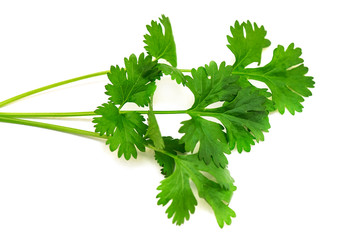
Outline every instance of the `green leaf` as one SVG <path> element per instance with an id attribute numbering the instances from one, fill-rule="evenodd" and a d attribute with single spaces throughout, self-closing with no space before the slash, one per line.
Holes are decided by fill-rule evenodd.
<path id="1" fill-rule="evenodd" d="M 102 116 L 93 118 L 93 123 L 96 123 L 95 127 L 95 131 L 101 134 L 101 136 L 105 134 L 109 137 L 105 144 L 110 144 L 110 150 L 114 151 L 118 149 L 118 157 L 124 155 L 125 159 L 129 160 L 132 155 L 135 159 L 137 156 L 137 149 L 143 152 L 145 151 L 145 144 L 146 144 L 144 136 L 147 130 L 147 126 L 148 125 L 144 124 L 145 119 L 138 113 L 134 112 L 120 113 L 118 108 L 112 102 L 108 102 L 108 103 L 98 107 L 95 113 Z"/>
<path id="2" fill-rule="evenodd" d="M 261 54 L 263 49 L 267 47 L 271 44 L 269 40 L 265 38 L 266 32 L 263 26 L 258 27 L 256 23 L 252 24 L 250 21 L 244 22 L 241 24 L 236 20 L 234 27 L 231 25 L 230 29 L 232 36 L 226 36 L 229 43 L 227 46 L 232 52 L 235 56 L 235 62 L 233 66 L 235 70 L 245 67 L 254 62 L 260 64 L 261 60 Z"/>
<path id="3" fill-rule="evenodd" d="M 173 172 L 175 167 L 175 163 L 174 159 L 170 156 L 161 152 L 157 151 L 155 151 L 155 158 L 160 166 L 162 167 L 161 172 L 165 177 L 166 177 L 170 176 Z M 184 153 L 185 149 L 184 144 L 179 143 L 179 139 L 174 139 L 171 137 L 163 137 L 164 145 L 165 145 L 164 150 L 166 152 L 175 155 L 177 155 L 177 153 Z"/>
<path id="4" fill-rule="evenodd" d="M 96 123 L 95 128 L 95 132 L 100 133 L 100 137 L 104 135 L 109 136 L 113 135 L 114 131 L 116 127 L 117 121 L 119 115 L 119 111 L 117 107 L 109 102 L 110 103 L 105 103 L 100 106 L 95 110 L 95 114 L 100 115 L 102 115 L 102 117 L 97 117 L 93 118 L 93 122 Z"/>
<path id="5" fill-rule="evenodd" d="M 112 84 L 106 84 L 106 94 L 110 96 L 110 100 L 121 107 L 127 102 L 131 102 L 135 103 L 139 106 L 143 107 L 148 105 L 151 97 L 156 89 L 155 80 L 160 78 L 162 74 L 160 70 L 157 67 L 157 62 L 153 61 L 150 55 L 145 57 L 143 53 L 138 58 L 133 54 L 128 58 L 130 59 L 125 58 L 124 61 L 125 65 L 125 69 L 118 66 L 111 66 L 110 72 L 108 73 L 108 77 Z"/>
<path id="6" fill-rule="evenodd" d="M 247 77 L 241 75 L 237 82 L 237 86 L 238 85 L 242 88 L 249 88 L 257 92 L 261 95 L 269 99 L 270 98 L 272 97 L 271 91 L 270 93 L 267 88 L 260 88 L 256 87 L 248 81 Z M 272 112 L 276 110 L 276 108 L 273 101 L 267 101 L 267 110 L 268 112 Z"/>
<path id="7" fill-rule="evenodd" d="M 194 183 L 197 189 L 199 197 L 203 198 L 212 207 L 218 223 L 221 228 L 224 226 L 224 223 L 229 224 L 231 223 L 231 218 L 236 216 L 233 210 L 228 207 L 233 193 L 236 189 L 232 182 L 234 182 L 227 169 L 218 168 L 213 165 L 207 166 L 199 160 L 196 154 L 192 155 L 178 156 L 173 155 L 172 157 L 175 162 L 175 170 L 171 175 L 163 180 L 158 188 L 161 192 L 156 196 L 159 198 L 158 205 L 167 205 L 170 201 L 170 204 L 166 211 L 169 218 L 173 217 L 173 223 L 180 225 L 190 218 L 190 214 L 194 214 L 197 202 L 190 185 L 190 180 Z"/>
<path id="8" fill-rule="evenodd" d="M 202 188 L 199 192 L 199 196 L 204 199 L 205 199 L 207 203 L 211 206 L 214 212 L 217 222 L 221 229 L 222 227 L 223 229 L 224 223 L 230 225 L 232 220 L 230 219 L 237 216 L 236 215 L 234 211 L 230 208 L 228 206 L 229 203 L 233 193 L 236 189 L 236 187 L 234 187 L 231 183 L 231 188 L 228 190 L 222 189 L 215 183 L 211 181 L 206 181 L 208 180 L 204 179 L 204 188 Z"/>
<path id="9" fill-rule="evenodd" d="M 198 154 L 199 158 L 207 163 L 213 161 L 216 166 L 223 167 L 227 165 L 227 159 L 224 154 L 228 154 L 236 147 L 239 152 L 244 151 L 250 151 L 251 146 L 260 141 L 264 140 L 263 132 L 267 132 L 270 127 L 268 116 L 268 110 L 273 108 L 272 102 L 268 100 L 269 94 L 263 89 L 259 89 L 247 82 L 242 81 L 238 76 L 232 76 L 232 66 L 226 66 L 224 62 L 218 67 L 214 61 L 209 64 L 192 71 L 192 77 L 187 77 L 187 85 L 194 95 L 195 99 L 194 104 L 188 111 L 192 119 L 184 122 L 179 132 L 184 134 L 180 142 L 185 143 L 186 151 L 193 152 L 199 142 Z M 210 104 L 222 102 L 224 107 L 209 108 Z M 221 124 L 202 118 L 203 117 L 211 117 L 221 122 Z"/>
<path id="10" fill-rule="evenodd" d="M 173 67 L 169 65 L 160 63 L 159 65 L 158 63 L 158 68 L 166 75 L 170 75 L 172 80 L 177 80 L 175 81 L 179 84 L 185 85 L 186 84 L 186 80 L 185 76 L 180 70 L 175 67 Z"/>
<path id="11" fill-rule="evenodd" d="M 181 166 L 176 164 L 175 171 L 167 178 L 162 181 L 160 186 L 156 189 L 162 191 L 157 195 L 158 201 L 158 205 L 162 205 L 164 206 L 171 201 L 170 205 L 167 209 L 166 212 L 169 218 L 173 217 L 173 223 L 179 225 L 183 224 L 185 220 L 189 220 L 191 214 L 195 212 L 195 207 L 197 204 L 196 198 L 194 196 L 189 183 L 189 175 Z"/>
<path id="12" fill-rule="evenodd" d="M 227 101 L 233 98 L 237 92 L 240 87 L 236 83 L 238 76 L 232 76 L 232 67 L 225 64 L 223 61 L 218 68 L 217 64 L 212 60 L 209 65 L 205 65 L 205 67 L 200 67 L 196 70 L 197 69 L 192 69 L 191 73 L 192 77 L 186 75 L 187 81 L 187 87 L 191 90 L 194 95 L 195 101 L 191 109 L 202 109 L 206 107 L 211 104 L 215 103 L 219 101 Z"/>
<path id="13" fill-rule="evenodd" d="M 183 126 L 179 130 L 180 133 L 184 133 L 184 136 L 182 137 L 180 142 L 185 144 L 185 149 L 189 152 L 193 152 L 197 144 L 200 143 L 198 154 L 200 160 L 203 160 L 207 165 L 212 161 L 216 166 L 224 168 L 228 163 L 227 159 L 224 154 L 225 153 L 229 154 L 230 152 L 227 141 L 226 135 L 223 131 L 223 126 L 217 123 L 207 120 L 196 115 L 191 115 L 192 118 L 190 120 L 182 122 Z"/>
<path id="14" fill-rule="evenodd" d="M 238 153 L 244 151 L 249 152 L 252 146 L 255 142 L 264 141 L 264 136 L 263 132 L 267 132 L 270 127 L 267 108 L 268 109 L 269 103 L 271 107 L 271 101 L 264 97 L 261 91 L 253 88 L 247 87 L 249 88 L 242 88 L 233 101 L 225 103 L 222 107 L 218 108 L 205 110 L 205 112 L 201 115 L 211 116 L 215 117 L 222 123 L 226 130 L 229 146 L 231 150 L 237 147 Z"/>
<path id="15" fill-rule="evenodd" d="M 303 108 L 301 102 L 305 101 L 303 97 L 308 97 L 312 95 L 311 91 L 308 89 L 314 87 L 314 82 L 312 77 L 306 75 L 309 69 L 303 65 L 303 59 L 300 57 L 302 53 L 300 48 L 295 48 L 294 44 L 290 44 L 287 49 L 280 45 L 274 50 L 272 60 L 266 65 L 262 67 L 254 68 L 239 69 L 235 73 L 243 76 L 249 79 L 257 80 L 265 83 L 271 91 L 272 95 L 272 99 L 276 107 L 281 114 L 283 114 L 286 108 L 293 116 L 297 112 L 301 112 Z"/>
<path id="16" fill-rule="evenodd" d="M 260 64 L 261 58 L 262 50 L 270 45 L 270 41 L 265 38 L 266 32 L 263 26 L 259 27 L 254 23 L 254 26 L 249 22 L 240 24 L 236 22 L 234 27 L 230 27 L 232 36 L 227 36 L 229 44 L 228 48 L 232 51 L 235 56 L 235 61 L 232 72 L 234 75 L 238 75 L 247 80 L 257 80 L 265 83 L 271 91 L 273 101 L 277 110 L 282 114 L 287 110 L 293 115 L 297 112 L 301 112 L 303 108 L 302 103 L 304 98 L 312 95 L 309 89 L 314 87 L 314 82 L 312 77 L 306 76 L 308 69 L 303 64 L 303 59 L 300 58 L 301 54 L 301 48 L 294 48 L 294 44 L 290 44 L 287 49 L 280 45 L 274 50 L 272 60 L 266 65 L 262 67 L 246 68 L 249 64 L 254 63 Z"/>
<path id="17" fill-rule="evenodd" d="M 147 29 L 149 34 L 144 35 L 144 43 L 146 44 L 145 48 L 149 54 L 158 59 L 165 59 L 174 67 L 178 66 L 177 65 L 176 47 L 173 35 L 171 24 L 169 18 L 162 14 L 162 18 L 159 18 L 160 22 L 154 21 L 151 22 L 151 25 L 147 25 Z M 164 27 L 164 33 L 162 27 Z"/>

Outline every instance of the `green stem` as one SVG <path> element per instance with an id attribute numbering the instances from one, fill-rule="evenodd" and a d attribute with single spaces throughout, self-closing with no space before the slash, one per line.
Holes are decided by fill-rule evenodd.
<path id="1" fill-rule="evenodd" d="M 0 102 L 0 108 L 5 106 L 11 103 L 31 95 L 50 89 L 67 84 L 89 78 L 104 75 L 105 75 L 110 71 L 106 70 L 108 71 L 103 71 L 90 74 L 74 78 L 62 81 L 52 84 L 42 87 L 23 93 Z M 178 69 L 182 72 L 191 72 L 191 70 L 189 69 Z"/>
<path id="2" fill-rule="evenodd" d="M 188 112 L 188 110 L 167 110 L 162 111 L 158 110 L 160 111 L 153 111 L 154 114 L 187 114 Z M 141 114 L 146 114 L 149 112 L 147 111 L 135 111 Z M 124 112 L 126 112 L 125 110 Z"/>
<path id="3" fill-rule="evenodd" d="M 182 72 L 186 72 L 190 73 L 191 71 L 191 69 L 178 69 Z"/>
<path id="4" fill-rule="evenodd" d="M 99 138 L 107 139 L 107 136 L 101 136 L 97 133 L 79 129 L 68 127 L 52 124 L 45 123 L 27 120 L 21 119 L 4 117 L 0 117 L 0 122 L 3 122 L 17 124 L 42 128 L 47 129 L 68 133 L 76 135 Z"/>
<path id="5" fill-rule="evenodd" d="M 60 86 L 70 83 L 93 77 L 104 75 L 108 73 L 110 71 L 100 71 L 102 72 L 98 72 L 82 76 L 66 80 L 62 81 L 52 84 L 42 87 L 23 93 L 8 99 L 1 102 L 0 103 L 0 107 L 2 107 L 18 100 L 37 93 L 50 89 Z"/>
<path id="6" fill-rule="evenodd" d="M 16 112 L 10 113 L 12 112 L 0 112 L 0 117 L 9 117 L 28 118 L 42 118 L 61 117 L 71 117 L 86 116 L 90 116 L 97 115 L 93 112 L 46 112 L 48 113 L 42 112 L 34 112 L 30 113 Z"/>
<path id="7" fill-rule="evenodd" d="M 58 125 L 45 123 L 14 118 L 0 117 L 0 122 L 4 122 L 8 123 L 15 124 L 30 126 L 57 131 L 76 135 L 80 136 L 98 138 L 104 139 L 108 139 L 108 137 L 104 135 L 105 136 L 101 136 L 97 133 L 79 129 L 62 126 Z M 158 151 L 171 157 L 176 158 L 177 158 L 177 156 L 166 151 L 162 149 L 159 149 L 147 143 L 146 147 L 155 151 Z"/>
<path id="8" fill-rule="evenodd" d="M 30 118 L 41 118 L 62 117 L 68 117 L 89 116 L 94 116 L 98 115 L 91 111 L 87 111 L 89 112 L 50 112 L 44 113 L 36 112 L 32 113 L 14 112 L 13 113 L 9 112 L 0 112 L 0 117 L 9 117 Z M 171 111 L 153 111 L 154 114 L 187 114 L 189 110 L 173 110 Z M 149 110 L 136 111 L 138 110 L 123 110 L 119 113 L 136 112 L 142 114 L 148 114 Z"/>

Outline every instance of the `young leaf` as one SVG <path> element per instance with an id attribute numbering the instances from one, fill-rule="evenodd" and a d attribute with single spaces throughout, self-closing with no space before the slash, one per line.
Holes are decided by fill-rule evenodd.
<path id="1" fill-rule="evenodd" d="M 124 155 L 125 159 L 129 160 L 132 155 L 135 159 L 137 156 L 137 149 L 143 152 L 145 151 L 145 144 L 146 144 L 144 136 L 147 130 L 147 126 L 148 125 L 144 124 L 145 119 L 139 114 L 135 112 L 120 113 L 118 108 L 112 102 L 108 102 L 108 103 L 98 107 L 95 113 L 102 116 L 100 117 L 95 117 L 92 122 L 96 123 L 95 127 L 95 131 L 101 134 L 101 136 L 105 134 L 109 137 L 105 144 L 110 144 L 110 150 L 114 151 L 118 149 L 118 157 Z"/>
<path id="2" fill-rule="evenodd" d="M 260 27 L 259 28 L 255 22 L 253 26 L 250 21 L 244 22 L 241 24 L 236 20 L 234 27 L 232 25 L 230 29 L 232 36 L 226 36 L 229 43 L 227 46 L 233 53 L 235 56 L 235 62 L 233 66 L 236 71 L 239 68 L 243 68 L 254 62 L 260 64 L 261 60 L 261 56 L 262 50 L 270 45 L 270 41 L 265 38 L 266 32 L 263 26 Z"/>
<path id="3" fill-rule="evenodd" d="M 144 35 L 144 43 L 146 44 L 145 48 L 148 53 L 157 59 L 165 59 L 174 67 L 178 66 L 177 65 L 176 47 L 173 35 L 171 24 L 169 18 L 162 14 L 162 18 L 159 18 L 161 25 L 156 21 L 151 21 L 151 25 L 147 25 L 147 29 L 149 34 Z M 164 34 L 162 27 L 164 27 L 165 31 Z"/>
<path id="4" fill-rule="evenodd" d="M 313 95 L 309 89 L 314 87 L 314 82 L 312 77 L 306 75 L 308 68 L 303 65 L 303 60 L 301 57 L 301 48 L 294 48 L 294 44 L 290 44 L 286 51 L 283 46 L 279 45 L 274 51 L 272 60 L 268 64 L 263 67 L 254 68 L 238 69 L 235 73 L 251 79 L 263 82 L 268 86 L 272 94 L 272 99 L 276 107 L 281 114 L 283 114 L 286 108 L 293 116 L 297 112 L 301 112 L 303 108 L 301 102 L 303 102 L 305 97 Z"/>
<path id="5" fill-rule="evenodd" d="M 233 180 L 230 176 L 229 171 L 226 169 L 218 168 L 213 165 L 207 166 L 199 160 L 196 154 L 192 155 L 172 156 L 175 162 L 175 170 L 171 175 L 163 180 L 158 188 L 161 192 L 156 196 L 159 198 L 158 205 L 162 205 L 164 206 L 171 201 L 170 205 L 167 209 L 166 212 L 169 218 L 173 217 L 173 223 L 179 225 L 190 218 L 190 214 L 194 214 L 197 203 L 190 186 L 190 180 L 194 183 L 197 189 L 199 196 L 204 199 L 212 208 L 215 214 L 218 223 L 221 228 L 224 226 L 224 223 L 229 224 L 231 223 L 231 218 L 236 216 L 235 215 L 234 211 L 228 207 L 232 195 L 236 188 L 233 184 Z M 204 172 L 210 174 L 216 181 L 211 180 L 202 173 Z"/>
<path id="6" fill-rule="evenodd" d="M 112 84 L 106 84 L 106 94 L 110 96 L 109 99 L 117 105 L 123 106 L 125 103 L 130 102 L 136 103 L 139 106 L 146 106 L 149 104 L 150 98 L 153 94 L 156 88 L 155 80 L 160 78 L 162 74 L 160 70 L 157 67 L 157 63 L 153 61 L 150 56 L 146 56 L 146 58 L 143 53 L 138 58 L 133 54 L 128 58 L 130 59 L 125 58 L 124 61 L 125 65 L 125 69 L 118 66 L 111 66 L 110 72 L 108 73 L 108 77 Z"/>

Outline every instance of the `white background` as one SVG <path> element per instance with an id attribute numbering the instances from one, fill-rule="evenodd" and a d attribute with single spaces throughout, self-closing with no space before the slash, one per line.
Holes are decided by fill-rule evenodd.
<path id="1" fill-rule="evenodd" d="M 232 153 L 229 157 L 229 168 L 238 188 L 230 204 L 237 214 L 231 225 L 220 230 L 208 205 L 201 201 L 191 219 L 182 226 L 173 225 L 166 215 L 165 208 L 156 205 L 156 188 L 163 179 L 150 151 L 128 161 L 116 157 L 102 141 L 31 127 L 0 123 L 0 239 L 105 239 L 185 239 L 189 237 L 239 240 L 246 239 L 331 239 L 338 240 L 347 239 L 347 201 L 346 190 L 347 178 L 345 94 L 346 90 L 346 17 L 342 1 L 101 1 L 0 1 L 0 101 L 29 90 L 63 80 L 94 72 L 108 70 L 110 65 L 123 64 L 123 58 L 143 51 L 143 36 L 146 32 L 145 25 L 162 14 L 170 17 L 176 42 L 179 68 L 197 67 L 212 61 L 233 63 L 233 56 L 226 46 L 229 27 L 237 20 L 242 21 L 249 20 L 265 26 L 272 44 L 264 53 L 263 65 L 271 58 L 272 50 L 279 44 L 287 46 L 292 42 L 303 49 L 303 57 L 316 83 L 313 95 L 304 102 L 304 112 L 295 115 L 274 113 L 270 117 L 271 128 L 264 141 L 253 147 L 250 153 Z M 2 108 L 2 112 L 92 111 L 107 98 L 103 94 L 107 77 L 101 76 L 40 94 Z M 168 79 L 163 79 L 158 88 L 161 94 L 156 95 L 155 109 L 182 109 L 191 105 L 192 95 Z M 159 121 L 163 135 L 179 136 L 177 130 L 186 116 L 160 116 Z M 94 131 L 88 117 L 52 122 Z"/>

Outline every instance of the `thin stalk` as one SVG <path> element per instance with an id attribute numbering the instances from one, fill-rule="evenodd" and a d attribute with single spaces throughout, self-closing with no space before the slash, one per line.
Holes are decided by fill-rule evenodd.
<path id="1" fill-rule="evenodd" d="M 0 117 L 0 122 L 4 122 L 9 123 L 23 125 L 37 127 L 61 132 L 88 137 L 93 137 L 98 138 L 107 139 L 107 136 L 101 136 L 97 133 L 89 131 L 74 128 L 68 127 L 52 124 L 39 122 L 21 119 L 16 118 Z"/>
<path id="2" fill-rule="evenodd" d="M 54 88 L 60 86 L 70 83 L 93 77 L 104 75 L 108 73 L 110 71 L 100 71 L 102 72 L 98 72 L 82 76 L 66 80 L 62 81 L 52 84 L 29 91 L 10 98 L 1 102 L 0 103 L 0 107 L 2 107 L 18 100 L 37 93 Z"/>
<path id="3" fill-rule="evenodd" d="M 90 116 L 97 115 L 93 112 L 27 112 L 29 113 L 21 112 L 0 112 L 0 117 L 8 117 L 27 118 L 53 118 L 58 117 L 56 118 L 63 117 L 71 117 L 86 116 Z"/>
<path id="4" fill-rule="evenodd" d="M 105 75 L 110 71 L 108 69 L 107 71 L 103 71 L 90 74 L 62 81 L 52 84 L 29 91 L 10 98 L 0 102 L 0 108 L 5 106 L 16 101 L 31 95 L 47 90 L 60 86 L 74 82 L 89 78 L 98 76 Z M 191 70 L 189 69 L 178 69 L 182 72 L 191 72 Z"/>
<path id="5" fill-rule="evenodd" d="M 101 136 L 97 133 L 79 129 L 62 126 L 58 125 L 39 122 L 21 119 L 16 118 L 12 118 L 0 117 L 0 122 L 30 126 L 57 131 L 76 135 L 86 137 L 91 137 L 95 138 L 108 139 L 108 137 L 104 135 L 105 136 Z M 171 157 L 176 158 L 177 158 L 177 156 L 166 151 L 162 149 L 159 149 L 147 143 L 146 147 L 155 151 L 158 151 Z"/>
<path id="6" fill-rule="evenodd" d="M 86 111 L 88 112 L 46 112 L 48 113 L 42 112 L 34 112 L 30 113 L 16 112 L 10 113 L 12 112 L 0 112 L 0 117 L 7 117 L 28 118 L 52 118 L 69 117 L 90 116 L 96 116 L 95 112 L 91 111 Z M 184 114 L 188 113 L 188 110 L 171 110 L 167 111 L 153 111 L 154 114 Z M 148 114 L 149 110 L 143 110 L 139 111 L 135 110 L 123 110 L 119 113 L 136 112 L 142 114 Z"/>
<path id="7" fill-rule="evenodd" d="M 182 72 L 189 72 L 190 74 L 191 70 L 192 69 L 178 69 Z"/>

